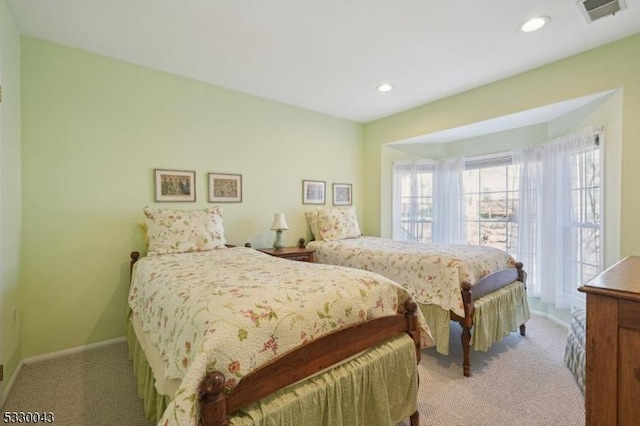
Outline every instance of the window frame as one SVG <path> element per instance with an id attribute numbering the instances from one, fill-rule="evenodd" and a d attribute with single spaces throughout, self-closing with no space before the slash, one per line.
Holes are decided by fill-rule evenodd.
<path id="1" fill-rule="evenodd" d="M 511 153 L 501 153 L 478 157 L 473 157 L 465 161 L 465 170 L 463 173 L 463 189 L 461 195 L 466 207 L 466 197 L 470 195 L 477 195 L 476 217 L 470 218 L 465 209 L 465 215 L 463 219 L 465 224 L 467 244 L 484 245 L 491 245 L 482 243 L 482 235 L 480 231 L 482 228 L 482 224 L 499 223 L 505 223 L 505 243 L 504 247 L 497 247 L 515 256 L 517 248 L 517 241 L 510 241 L 510 234 L 513 232 L 517 237 L 517 231 L 514 233 L 510 228 L 510 224 L 517 227 L 517 220 L 514 214 L 503 220 L 499 219 L 488 219 L 482 217 L 482 209 L 480 205 L 484 195 L 501 194 L 505 194 L 505 209 L 509 210 L 509 205 L 515 200 L 519 200 L 520 197 L 512 197 L 516 193 L 520 193 L 519 185 L 513 185 L 513 188 L 509 183 L 509 174 L 517 174 L 516 167 L 518 166 L 513 163 L 513 159 Z M 483 169 L 496 168 L 499 167 L 506 167 L 505 176 L 504 189 L 492 189 L 486 192 L 482 188 L 482 180 L 481 175 L 478 178 L 478 186 L 477 191 L 473 191 L 465 187 L 465 184 L 468 180 L 464 173 L 475 170 L 480 174 Z M 473 243 L 469 241 L 470 232 L 468 231 L 470 222 L 477 224 L 478 234 L 478 241 Z"/>
<path id="2" fill-rule="evenodd" d="M 567 231 L 573 233 L 568 238 L 576 237 L 576 253 L 580 256 L 570 262 L 575 269 L 576 279 L 578 286 L 569 287 L 565 284 L 562 289 L 573 298 L 584 299 L 583 293 L 578 292 L 577 287 L 591 280 L 604 270 L 604 193 L 603 180 L 604 176 L 603 153 L 599 143 L 599 137 L 596 137 L 594 146 L 572 153 L 572 159 L 579 156 L 578 162 L 580 187 L 571 186 L 572 200 L 574 191 L 580 191 L 580 221 L 572 217 L 567 225 Z M 582 241 L 585 230 L 597 230 L 595 255 L 597 264 L 587 262 Z M 598 152 L 598 162 L 597 185 L 588 185 L 585 178 L 586 161 L 585 157 L 591 152 Z M 586 220 L 586 214 L 581 210 L 587 206 L 585 194 L 595 189 L 598 193 L 598 205 L 597 220 L 593 222 Z M 585 277 L 585 267 L 595 268 L 595 272 Z"/>
<path id="3" fill-rule="evenodd" d="M 433 226 L 433 212 L 430 217 L 425 216 L 418 219 L 416 217 L 405 219 L 403 213 L 403 199 L 408 198 L 412 198 L 410 210 L 415 209 L 416 199 L 429 199 L 432 203 L 420 203 L 433 206 L 433 175 L 435 168 L 435 162 L 431 160 L 420 160 L 410 161 L 400 160 L 393 163 L 393 187 L 392 196 L 393 202 L 392 225 L 392 238 L 410 241 L 427 242 L 431 242 Z M 412 194 L 407 197 L 402 194 L 402 178 L 400 174 L 412 175 L 416 168 L 423 174 L 430 175 L 431 181 L 431 192 L 428 196 L 417 194 L 416 181 L 410 183 L 410 193 Z M 424 239 L 424 226 L 429 224 L 429 239 Z M 409 239 L 400 237 L 409 236 L 414 238 Z M 417 230 L 420 229 L 419 236 Z"/>

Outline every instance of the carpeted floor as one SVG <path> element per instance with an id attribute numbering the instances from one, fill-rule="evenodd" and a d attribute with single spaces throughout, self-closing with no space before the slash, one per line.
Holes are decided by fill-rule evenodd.
<path id="1" fill-rule="evenodd" d="M 52 412 L 55 417 L 55 425 L 74 426 L 148 426 L 153 424 L 145 421 L 142 401 L 137 396 L 136 381 L 132 373 L 132 365 L 128 357 L 126 342 L 123 342 L 54 359 L 24 365 L 2 410 L 10 412 Z"/>
<path id="2" fill-rule="evenodd" d="M 526 338 L 514 333 L 492 346 L 487 353 L 471 351 L 471 377 L 466 378 L 462 374 L 461 360 L 460 329 L 452 330 L 450 356 L 439 355 L 432 349 L 425 350 L 419 367 L 420 375 L 419 408 L 422 425 L 445 426 L 519 426 L 584 425 L 584 399 L 570 371 L 564 364 L 564 347 L 568 329 L 542 316 L 534 315 L 527 325 Z"/>
<path id="3" fill-rule="evenodd" d="M 539 315 L 534 315 L 527 328 L 527 337 L 523 338 L 514 333 L 495 345 L 486 353 L 472 351 L 472 377 L 466 378 L 462 375 L 459 327 L 453 328 L 451 353 L 448 357 L 437 354 L 434 349 L 424 350 L 420 369 L 420 388 L 419 407 L 422 425 L 453 426 L 584 425 L 584 399 L 563 360 L 564 347 L 567 329 Z M 55 414 L 55 424 L 67 426 L 147 426 L 152 423 L 145 422 L 142 403 L 138 397 L 125 342 L 55 359 L 24 365 L 2 411 L 49 411 Z"/>

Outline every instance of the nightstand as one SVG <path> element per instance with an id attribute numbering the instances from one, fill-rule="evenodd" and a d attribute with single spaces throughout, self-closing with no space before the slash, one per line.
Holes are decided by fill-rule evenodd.
<path id="1" fill-rule="evenodd" d="M 267 249 L 257 249 L 260 251 L 269 255 L 286 259 L 307 262 L 313 262 L 313 256 L 314 250 L 310 249 L 295 247 L 284 247 L 286 248 L 278 249 L 271 248 Z"/>

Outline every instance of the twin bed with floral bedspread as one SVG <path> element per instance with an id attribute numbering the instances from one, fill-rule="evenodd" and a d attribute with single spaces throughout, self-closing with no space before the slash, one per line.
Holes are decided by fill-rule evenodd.
<path id="1" fill-rule="evenodd" d="M 451 319 L 462 325 L 463 371 L 466 376 L 470 376 L 470 359 L 469 348 L 485 351 L 495 342 L 519 328 L 521 335 L 525 333 L 524 323 L 530 318 L 525 285 L 526 275 L 522 269 L 522 264 L 517 262 L 506 252 L 489 246 L 430 244 L 361 236 L 354 208 L 321 209 L 305 212 L 314 240 L 307 244 L 307 248 L 313 249 L 315 262 L 343 266 L 376 272 L 402 285 L 409 290 L 423 313 L 435 340 L 437 352 L 448 355 Z"/>
<path id="2" fill-rule="evenodd" d="M 265 421 L 283 424 L 394 424 L 407 416 L 417 425 L 417 366 L 421 349 L 433 343 L 423 317 L 405 288 L 375 273 L 348 268 L 279 259 L 249 248 L 225 246 L 220 209 L 188 210 L 157 210 L 145 208 L 148 256 L 138 259 L 137 253 L 132 253 L 132 274 L 127 322 L 129 343 L 148 418 L 162 425 L 231 424 L 258 424 Z"/>

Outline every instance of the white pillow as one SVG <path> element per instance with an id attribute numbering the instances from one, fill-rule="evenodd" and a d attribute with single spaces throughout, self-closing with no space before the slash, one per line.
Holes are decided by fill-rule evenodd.
<path id="1" fill-rule="evenodd" d="M 311 232 L 313 239 L 317 241 L 322 240 L 322 238 L 320 235 L 318 227 L 318 212 L 319 211 L 315 210 L 305 212 L 305 216 Z"/>
<path id="2" fill-rule="evenodd" d="M 148 250 L 147 255 L 206 251 L 225 246 L 224 230 L 222 224 L 222 209 L 218 207 L 203 209 L 180 210 L 176 209 L 153 209 L 145 206 L 144 213 L 147 230 Z"/>
<path id="3" fill-rule="evenodd" d="M 318 209 L 318 230 L 322 240 L 335 240 L 360 237 L 361 233 L 358 222 L 355 207 L 344 208 Z"/>

